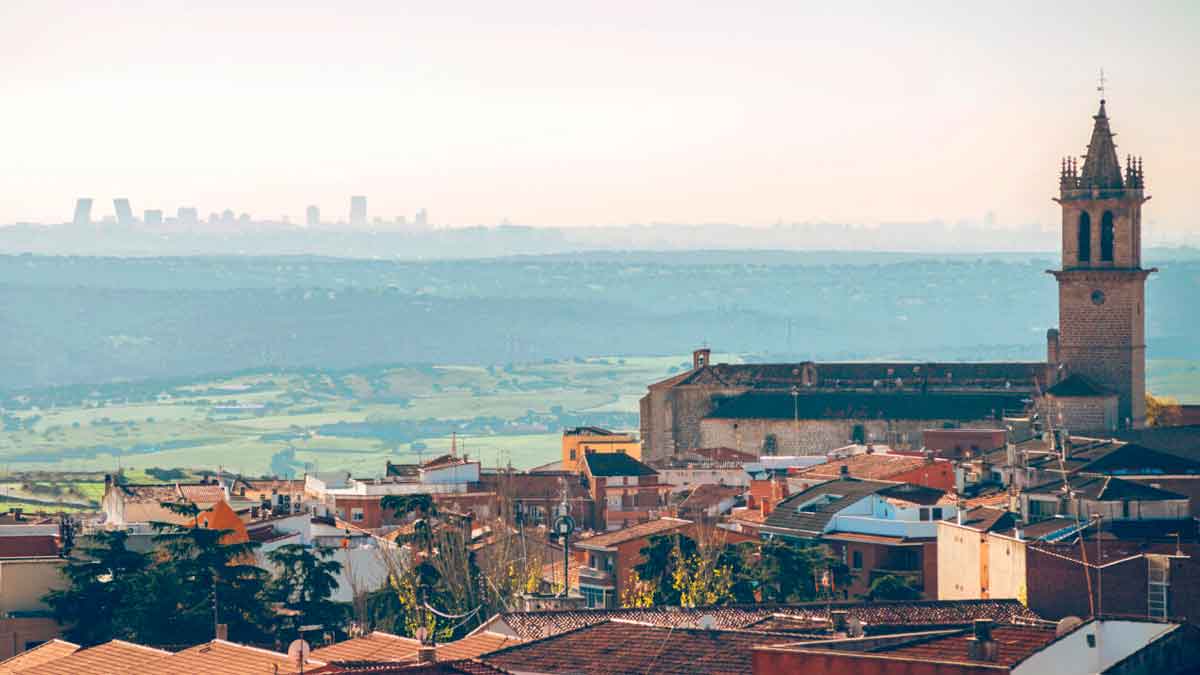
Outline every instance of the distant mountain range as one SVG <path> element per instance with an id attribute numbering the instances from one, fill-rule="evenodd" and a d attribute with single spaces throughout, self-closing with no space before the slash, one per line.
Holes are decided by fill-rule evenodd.
<path id="1" fill-rule="evenodd" d="M 288 257 L 120 258 L 0 256 L 0 388 L 7 390 L 44 386 L 197 375 L 263 367 L 347 368 L 388 363 L 509 363 L 576 356 L 678 354 L 706 342 L 721 350 L 782 359 L 892 358 L 969 360 L 1041 358 L 1046 330 L 1057 322 L 1052 257 L 760 252 L 744 251 L 565 255 L 465 261 L 393 262 Z M 1161 271 L 1147 285 L 1150 357 L 1197 356 L 1200 314 L 1194 311 L 1200 288 L 1200 260 L 1156 261 Z"/>

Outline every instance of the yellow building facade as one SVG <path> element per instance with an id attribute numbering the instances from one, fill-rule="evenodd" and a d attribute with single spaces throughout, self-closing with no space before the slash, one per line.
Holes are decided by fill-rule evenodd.
<path id="1" fill-rule="evenodd" d="M 616 432 L 597 427 L 576 427 L 564 430 L 562 438 L 562 466 L 564 471 L 579 472 L 585 452 L 608 453 L 623 453 L 641 461 L 641 443 L 634 433 Z"/>

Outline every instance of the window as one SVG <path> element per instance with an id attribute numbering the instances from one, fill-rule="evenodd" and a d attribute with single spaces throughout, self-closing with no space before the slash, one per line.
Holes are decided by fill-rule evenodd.
<path id="1" fill-rule="evenodd" d="M 351 520 L 354 522 L 360 522 L 364 520 L 364 513 L 362 508 L 351 508 Z"/>
<path id="2" fill-rule="evenodd" d="M 585 586 L 581 586 L 580 590 L 585 599 L 587 608 L 605 608 L 605 594 L 604 590 Z"/>
<path id="3" fill-rule="evenodd" d="M 1043 500 L 1029 499 L 1029 515 L 1031 520 L 1039 520 L 1055 516 L 1058 512 L 1058 504 L 1057 500 Z"/>
<path id="4" fill-rule="evenodd" d="M 1101 232 L 1101 261 L 1109 262 L 1113 261 L 1114 227 L 1114 219 L 1112 211 L 1105 211 L 1102 217 Z"/>
<path id="5" fill-rule="evenodd" d="M 852 551 L 851 561 L 852 559 L 851 568 L 857 570 L 862 569 L 863 566 L 862 555 L 861 551 Z"/>
<path id="6" fill-rule="evenodd" d="M 798 512 L 816 512 L 823 507 L 842 499 L 842 495 L 832 494 L 824 494 L 813 498 L 798 506 L 797 509 Z"/>
<path id="7" fill-rule="evenodd" d="M 1079 217 L 1078 236 L 1077 258 L 1079 262 L 1086 262 L 1090 261 L 1090 246 L 1091 240 L 1090 215 L 1086 212 L 1082 212 Z"/>
<path id="8" fill-rule="evenodd" d="M 851 440 L 855 443 L 864 443 L 866 439 L 864 425 L 858 424 L 853 426 Z"/>
<path id="9" fill-rule="evenodd" d="M 919 519 L 922 521 L 930 521 L 930 508 L 921 507 L 919 511 Z"/>
<path id="10" fill-rule="evenodd" d="M 943 519 L 943 509 L 940 507 L 933 507 L 931 511 L 932 516 L 932 520 L 939 521 Z"/>
<path id="11" fill-rule="evenodd" d="M 575 448 L 571 448 L 569 452 L 569 456 L 570 460 L 576 460 L 577 458 L 577 451 Z"/>

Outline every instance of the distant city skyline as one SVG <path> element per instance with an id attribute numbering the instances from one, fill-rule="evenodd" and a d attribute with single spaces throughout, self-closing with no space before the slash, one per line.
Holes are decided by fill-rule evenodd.
<path id="1" fill-rule="evenodd" d="M 631 223 L 956 222 L 1057 225 L 1053 196 L 1060 156 L 1083 153 L 1097 103 L 1096 74 L 1106 68 L 1110 113 L 1120 146 L 1136 147 L 1145 160 L 1149 229 L 1183 237 L 1200 227 L 1192 161 L 1200 147 L 1200 80 L 1193 71 L 1200 58 L 1200 6 L 1190 3 L 1033 3 L 984 6 L 945 2 L 909 6 L 886 3 L 805 4 L 772 0 L 734 8 L 699 7 L 679 0 L 646 3 L 467 2 L 450 9 L 426 3 L 367 1 L 347 7 L 311 2 L 255 2 L 205 5 L 89 6 L 52 0 L 6 8 L 0 27 L 0 59 L 11 64 L 0 128 L 8 132 L 0 167 L 0 222 L 71 222 L 73 202 L 81 195 L 96 199 L 90 218 L 103 220 L 114 197 L 169 214 L 188 207 L 284 215 L 304 224 L 308 204 L 344 220 L 348 195 L 370 196 L 368 223 L 428 208 L 439 224 L 620 225 Z"/>

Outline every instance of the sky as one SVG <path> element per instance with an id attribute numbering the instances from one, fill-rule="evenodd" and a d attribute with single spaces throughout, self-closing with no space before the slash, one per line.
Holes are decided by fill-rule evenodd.
<path id="1" fill-rule="evenodd" d="M 112 213 L 111 198 L 128 197 L 136 210 L 196 206 L 202 214 L 225 209 L 299 222 L 307 204 L 319 204 L 327 220 L 346 219 L 350 194 L 368 195 L 370 215 L 391 218 L 425 208 L 438 224 L 611 225 L 658 222 L 708 223 L 980 221 L 988 211 L 1000 225 L 1058 222 L 1055 194 L 1060 157 L 1084 152 L 1098 100 L 1097 73 L 1103 67 L 1118 152 L 1143 155 L 1151 201 L 1143 217 L 1158 232 L 1195 232 L 1200 203 L 1194 164 L 1200 144 L 1200 3 L 1066 2 L 704 2 L 696 0 L 483 1 L 230 2 L 9 0 L 0 4 L 0 223 L 68 221 L 76 196 L 94 196 L 96 217 Z"/>

